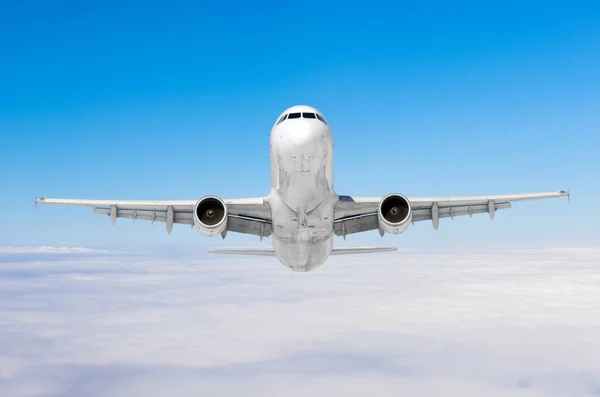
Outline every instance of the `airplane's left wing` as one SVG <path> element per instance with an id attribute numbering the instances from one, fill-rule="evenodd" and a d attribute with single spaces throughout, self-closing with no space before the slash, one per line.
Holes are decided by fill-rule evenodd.
<path id="1" fill-rule="evenodd" d="M 476 196 L 413 197 L 408 197 L 412 211 L 412 222 L 431 220 L 434 228 L 437 230 L 439 226 L 439 219 L 460 216 L 488 213 L 492 220 L 497 210 L 511 208 L 513 202 L 555 198 L 569 196 L 569 192 L 561 190 L 554 192 Z M 382 197 L 363 197 L 341 196 L 335 208 L 335 216 L 334 231 L 336 235 L 340 236 L 372 230 L 379 229 L 378 210 Z"/>
<path id="2" fill-rule="evenodd" d="M 36 204 L 45 204 L 87 207 L 92 207 L 95 213 L 109 216 L 113 225 L 117 218 L 123 218 L 164 222 L 167 230 L 170 234 L 175 223 L 184 224 L 194 226 L 194 210 L 199 200 L 98 200 L 76 199 L 40 198 L 36 200 Z M 247 198 L 223 200 L 226 207 L 228 216 L 227 223 L 227 231 L 257 235 L 264 238 L 271 234 L 271 214 L 270 207 L 263 197 L 257 198 Z"/>

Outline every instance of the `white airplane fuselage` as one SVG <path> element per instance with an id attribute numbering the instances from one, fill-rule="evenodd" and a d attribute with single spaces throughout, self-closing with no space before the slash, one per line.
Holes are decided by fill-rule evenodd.
<path id="1" fill-rule="evenodd" d="M 320 119 L 299 117 L 276 123 L 272 129 L 270 139 L 271 190 L 267 199 L 272 211 L 272 239 L 275 253 L 283 264 L 297 271 L 309 271 L 321 265 L 328 257 L 332 250 L 334 217 L 334 208 L 339 198 L 333 187 L 333 136 L 331 127 Z M 286 110 L 281 116 L 298 113 L 322 114 L 310 106 L 295 106 Z"/>

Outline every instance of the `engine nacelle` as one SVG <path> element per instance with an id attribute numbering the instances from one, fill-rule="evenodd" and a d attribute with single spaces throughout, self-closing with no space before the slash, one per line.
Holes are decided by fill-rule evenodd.
<path id="1" fill-rule="evenodd" d="M 394 234 L 398 234 L 404 232 L 410 224 L 412 219 L 412 210 L 410 202 L 405 196 L 398 194 L 389 194 L 382 199 L 378 208 L 378 213 L 379 229 L 382 236 L 385 232 Z"/>
<path id="2" fill-rule="evenodd" d="M 219 198 L 215 196 L 207 196 L 200 199 L 195 206 L 193 216 L 195 228 L 203 235 L 210 237 L 226 232 L 228 215 L 225 203 Z"/>

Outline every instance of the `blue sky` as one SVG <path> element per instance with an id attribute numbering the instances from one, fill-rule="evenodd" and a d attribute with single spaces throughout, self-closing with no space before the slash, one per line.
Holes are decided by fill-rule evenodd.
<path id="1" fill-rule="evenodd" d="M 571 189 L 573 197 L 570 207 L 565 200 L 520 205 L 499 214 L 493 224 L 485 217 L 444 222 L 436 234 L 429 225 L 417 225 L 402 236 L 385 236 L 385 245 L 416 245 L 482 242 L 595 242 L 597 238 L 600 156 L 600 6 L 593 2 L 502 2 L 502 6 L 480 2 L 374 3 L 370 2 L 201 4 L 197 2 L 56 2 L 26 1 L 0 4 L 0 171 L 1 245 L 55 244 L 174 243 L 206 244 L 198 233 L 180 225 L 169 237 L 161 226 L 121 220 L 116 226 L 84 209 L 41 207 L 33 211 L 33 201 L 36 196 L 87 198 L 156 199 L 197 198 L 210 193 L 227 198 L 266 195 L 269 189 L 268 139 L 270 126 L 282 110 L 294 104 L 309 104 L 321 109 L 333 126 L 336 146 L 335 187 L 339 194 L 382 195 L 395 190 L 411 196 L 526 192 Z M 375 233 L 352 237 L 349 243 L 380 242 Z M 255 241 L 249 238 L 230 235 L 230 242 Z"/>

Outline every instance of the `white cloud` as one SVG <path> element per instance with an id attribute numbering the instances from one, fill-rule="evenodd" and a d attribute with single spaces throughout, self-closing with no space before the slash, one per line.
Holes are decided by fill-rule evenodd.
<path id="1" fill-rule="evenodd" d="M 15 254 L 50 253 L 89 253 L 108 252 L 103 249 L 97 249 L 81 247 L 63 246 L 59 247 L 47 246 L 16 246 L 14 247 L 0 247 L 0 253 L 11 254 Z"/>
<path id="2" fill-rule="evenodd" d="M 367 256 L 332 257 L 323 267 L 307 274 L 293 274 L 272 258 L 209 256 L 201 249 L 174 250 L 140 249 L 117 255 L 99 252 L 87 257 L 56 256 L 51 262 L 0 261 L 0 396 L 16 396 L 208 396 L 212 395 L 287 396 L 313 395 L 508 396 L 593 396 L 600 392 L 600 248 L 590 246 L 484 252 L 422 251 L 411 250 Z"/>

